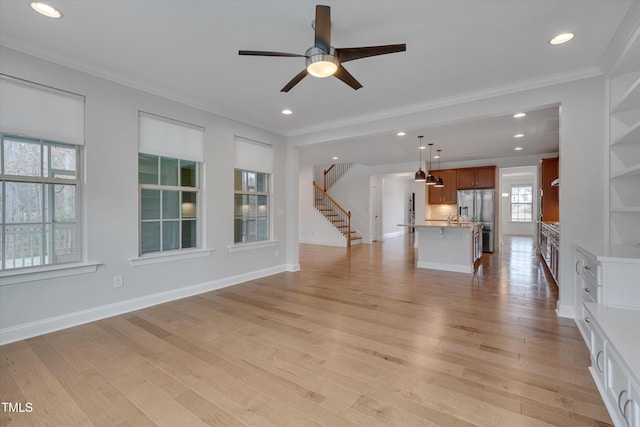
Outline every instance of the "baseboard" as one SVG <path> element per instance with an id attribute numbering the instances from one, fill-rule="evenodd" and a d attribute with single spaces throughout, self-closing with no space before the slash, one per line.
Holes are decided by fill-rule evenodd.
<path id="1" fill-rule="evenodd" d="M 401 236 L 405 234 L 405 231 L 395 231 L 397 232 L 387 233 L 383 235 L 383 240 L 389 238 L 391 238 Z"/>
<path id="2" fill-rule="evenodd" d="M 575 319 L 576 316 L 576 312 L 574 306 L 570 305 L 563 305 L 559 303 L 559 300 L 557 306 L 556 310 L 556 314 L 560 317 L 569 318 Z"/>
<path id="3" fill-rule="evenodd" d="M 346 247 L 346 238 L 344 243 L 328 242 L 312 240 L 299 240 L 299 243 L 306 244 L 322 245 L 327 246 Z"/>
<path id="4" fill-rule="evenodd" d="M 417 267 L 419 268 L 432 269 L 446 271 L 462 273 L 473 273 L 473 269 L 470 267 L 466 268 L 464 266 L 453 264 L 438 263 L 425 261 L 417 261 Z"/>
<path id="5" fill-rule="evenodd" d="M 297 264 L 287 264 L 285 267 L 285 271 L 290 272 L 295 272 L 300 271 L 301 267 L 299 263 L 295 263 Z"/>
<path id="6" fill-rule="evenodd" d="M 282 265 L 224 278 L 186 287 L 149 295 L 124 301 L 75 312 L 27 323 L 6 328 L 0 329 L 0 345 L 8 344 L 17 341 L 91 322 L 164 303 L 223 288 L 286 271 L 296 271 L 300 269 L 299 263 L 296 270 L 294 265 Z"/>

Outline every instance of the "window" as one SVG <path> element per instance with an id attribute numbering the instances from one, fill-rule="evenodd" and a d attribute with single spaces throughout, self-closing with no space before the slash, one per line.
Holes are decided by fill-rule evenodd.
<path id="1" fill-rule="evenodd" d="M 234 242 L 238 243 L 262 241 L 269 240 L 269 186 L 270 174 L 262 172 L 250 171 L 235 169 L 234 174 Z"/>
<path id="2" fill-rule="evenodd" d="M 204 160 L 204 128 L 147 113 L 139 112 L 139 150 L 138 159 L 140 208 L 139 251 L 139 255 L 201 247 L 200 222 L 200 214 L 203 204 L 200 189 L 200 173 Z"/>
<path id="3" fill-rule="evenodd" d="M 271 197 L 272 149 L 271 145 L 238 137 L 235 138 L 234 198 L 234 244 L 265 241 L 271 240 L 270 220 L 271 216 Z"/>
<path id="4" fill-rule="evenodd" d="M 533 187 L 530 185 L 513 185 L 511 188 L 511 222 L 532 222 L 532 215 Z"/>
<path id="5" fill-rule="evenodd" d="M 199 166 L 197 162 L 142 153 L 139 153 L 140 228 L 140 254 L 199 247 L 198 237 L 199 221 Z"/>
<path id="6" fill-rule="evenodd" d="M 0 134 L 0 184 L 0 232 L 2 244 L 0 248 L 1 268 L 3 270 L 77 262 L 81 259 L 80 243 L 81 239 L 80 224 L 80 151 L 80 146 L 29 138 Z"/>
<path id="7" fill-rule="evenodd" d="M 0 74 L 0 271 L 16 270 L 82 261 L 81 208 L 81 155 L 84 142 L 84 97 L 79 95 Z"/>

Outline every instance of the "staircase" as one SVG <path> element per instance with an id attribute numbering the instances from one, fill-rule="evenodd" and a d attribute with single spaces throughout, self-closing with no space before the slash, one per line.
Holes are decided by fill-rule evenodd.
<path id="1" fill-rule="evenodd" d="M 348 162 L 346 163 L 332 164 L 329 168 L 322 170 L 323 188 L 325 192 L 329 190 L 354 164 L 353 162 Z M 321 169 L 316 171 L 314 167 L 314 176 L 318 175 Z"/>
<path id="2" fill-rule="evenodd" d="M 335 228 L 345 236 L 347 243 L 347 247 L 360 242 L 362 238 L 351 226 L 351 212 L 346 210 L 341 206 L 321 187 L 314 181 L 313 183 L 314 189 L 314 207 L 327 218 Z"/>

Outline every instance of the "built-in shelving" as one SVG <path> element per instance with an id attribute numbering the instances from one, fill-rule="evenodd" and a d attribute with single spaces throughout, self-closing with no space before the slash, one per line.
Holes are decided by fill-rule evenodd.
<path id="1" fill-rule="evenodd" d="M 616 64 L 607 77 L 609 88 L 609 238 L 612 243 L 625 243 L 640 244 L 640 28 L 637 28 L 633 36 L 624 49 Z"/>
<path id="2" fill-rule="evenodd" d="M 640 176 L 640 164 L 636 164 L 636 165 L 629 167 L 628 167 L 617 172 L 615 172 L 611 174 L 611 178 L 615 179 L 616 178 L 631 176 Z M 639 185 L 640 187 L 640 183 L 636 183 Z"/>
<path id="3" fill-rule="evenodd" d="M 611 96 L 612 94 L 612 113 L 617 113 L 640 108 L 640 71 L 620 75 L 612 79 Z"/>

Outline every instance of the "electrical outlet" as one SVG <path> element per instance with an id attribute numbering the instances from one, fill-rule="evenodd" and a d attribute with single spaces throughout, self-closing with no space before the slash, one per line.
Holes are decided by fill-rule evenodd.
<path id="1" fill-rule="evenodd" d="M 124 286 L 123 275 L 113 276 L 113 284 L 114 288 L 120 288 Z"/>

